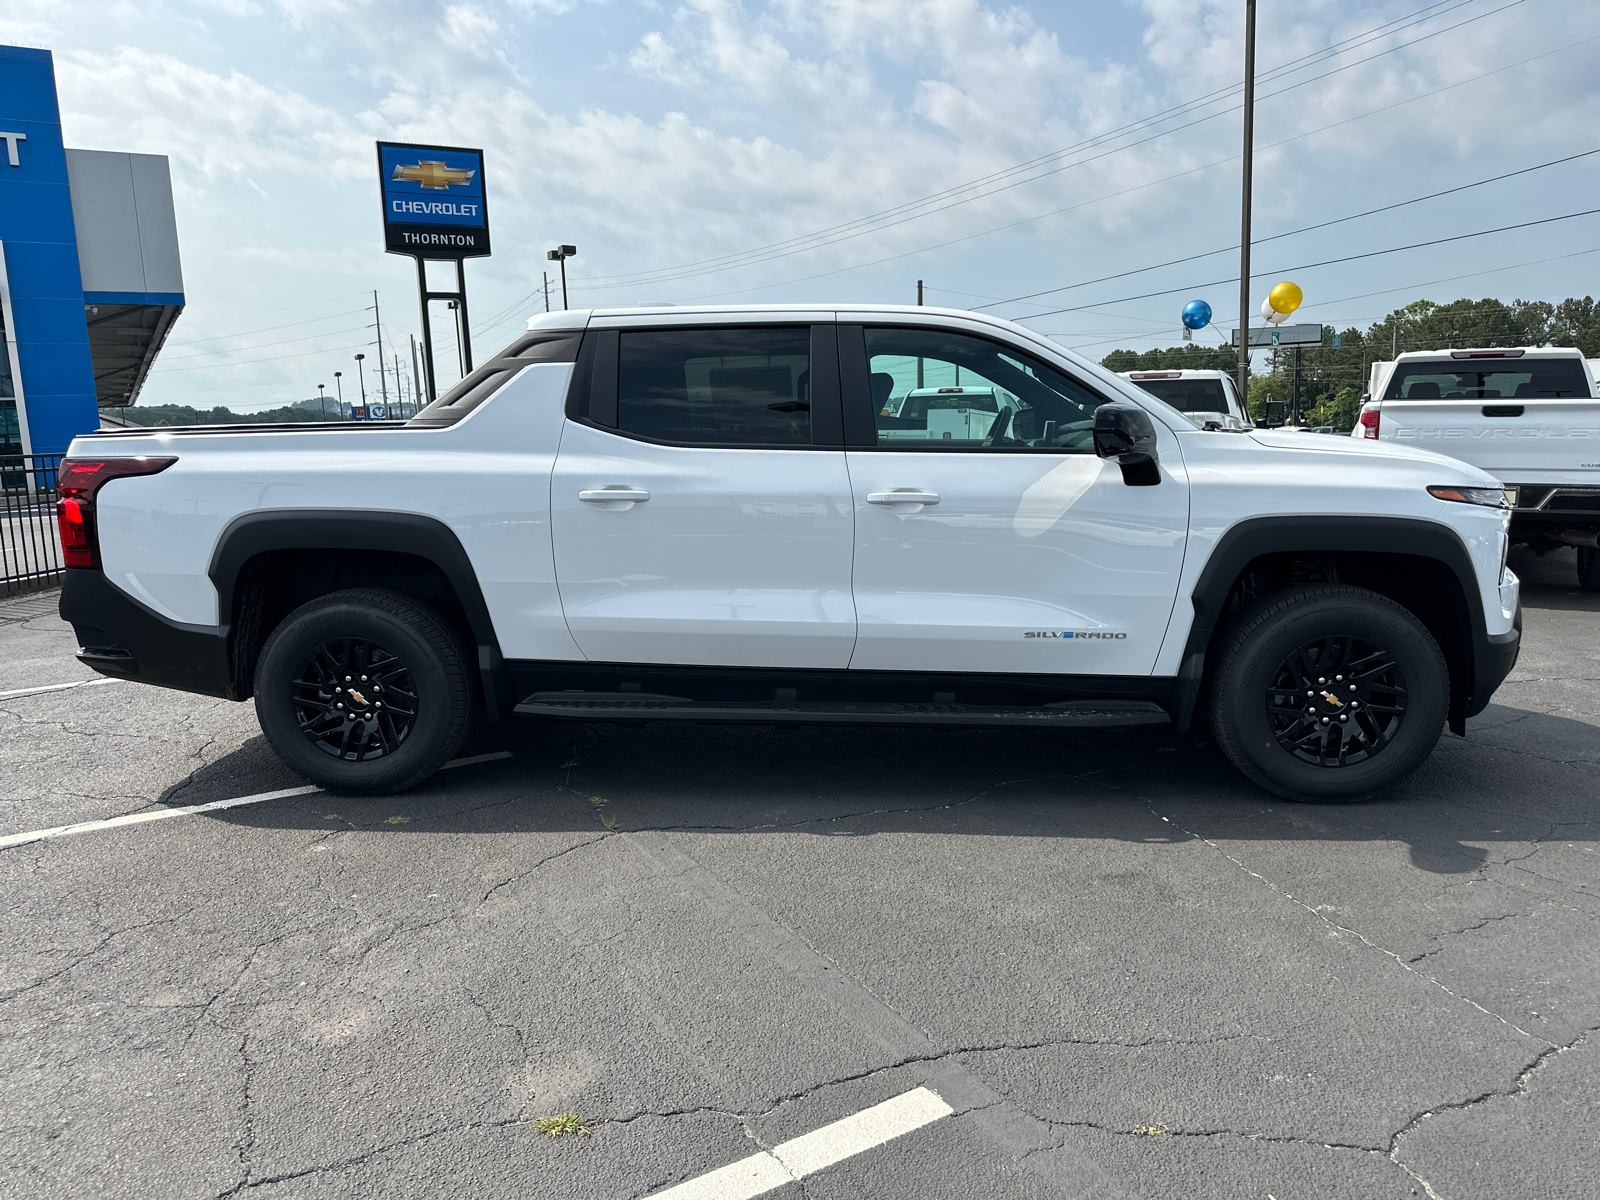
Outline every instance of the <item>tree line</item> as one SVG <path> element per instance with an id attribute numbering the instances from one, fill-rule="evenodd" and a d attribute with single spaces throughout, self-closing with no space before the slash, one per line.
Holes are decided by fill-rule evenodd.
<path id="1" fill-rule="evenodd" d="M 1398 352 L 1473 347 L 1576 346 L 1588 358 L 1600 358 L 1600 304 L 1587 295 L 1558 302 L 1484 299 L 1461 299 L 1444 305 L 1422 299 L 1397 309 L 1365 329 L 1323 326 L 1321 346 L 1305 346 L 1300 353 L 1299 376 L 1300 402 L 1308 423 L 1350 430 L 1356 421 L 1372 362 L 1391 360 Z M 1174 369 L 1212 369 L 1235 373 L 1238 354 L 1233 346 L 1210 347 L 1189 343 L 1153 351 L 1114 350 L 1103 358 L 1101 364 L 1114 371 Z M 1295 350 L 1287 348 L 1252 350 L 1248 404 L 1253 417 L 1261 418 L 1268 400 L 1290 401 L 1294 384 Z M 1336 333 L 1341 345 L 1332 346 Z"/>

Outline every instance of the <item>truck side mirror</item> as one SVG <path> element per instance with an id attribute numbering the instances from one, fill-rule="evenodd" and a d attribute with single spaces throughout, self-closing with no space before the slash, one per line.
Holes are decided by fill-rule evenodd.
<path id="1" fill-rule="evenodd" d="M 1286 415 L 1287 407 L 1284 402 L 1274 401 L 1267 401 L 1265 405 L 1265 413 L 1263 425 L 1269 428 L 1281 427 L 1286 424 Z"/>
<path id="2" fill-rule="evenodd" d="M 1142 408 L 1131 404 L 1110 403 L 1099 406 L 1094 413 L 1093 440 L 1096 453 L 1101 458 L 1116 460 L 1121 467 L 1125 484 L 1132 486 L 1152 486 L 1160 483 L 1155 429 L 1150 417 Z"/>

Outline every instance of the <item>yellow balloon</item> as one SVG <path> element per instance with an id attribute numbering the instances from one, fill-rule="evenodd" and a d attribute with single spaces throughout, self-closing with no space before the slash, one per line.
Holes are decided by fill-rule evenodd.
<path id="1" fill-rule="evenodd" d="M 1273 310 L 1286 315 L 1294 312 L 1303 302 L 1303 292 L 1294 282 L 1284 281 L 1275 285 L 1269 293 L 1268 301 Z"/>

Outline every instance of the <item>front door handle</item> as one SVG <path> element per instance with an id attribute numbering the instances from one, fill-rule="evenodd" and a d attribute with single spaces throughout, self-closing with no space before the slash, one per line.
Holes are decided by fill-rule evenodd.
<path id="1" fill-rule="evenodd" d="M 651 493 L 646 490 L 625 485 L 608 485 L 604 488 L 579 490 L 578 499 L 586 503 L 608 504 L 623 502 L 628 503 L 649 501 Z"/>
<path id="2" fill-rule="evenodd" d="M 940 502 L 940 494 L 919 489 L 901 488 L 886 492 L 872 492 L 867 495 L 867 502 L 876 505 L 892 507 L 904 505 L 934 505 Z"/>

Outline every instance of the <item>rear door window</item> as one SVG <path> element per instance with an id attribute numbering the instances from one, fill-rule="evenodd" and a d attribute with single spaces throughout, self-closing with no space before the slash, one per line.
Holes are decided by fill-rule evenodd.
<path id="1" fill-rule="evenodd" d="M 810 327 L 766 327 L 735 329 L 687 329 L 620 332 L 617 356 L 617 430 L 654 441 L 699 445 L 800 446 L 812 443 Z"/>

